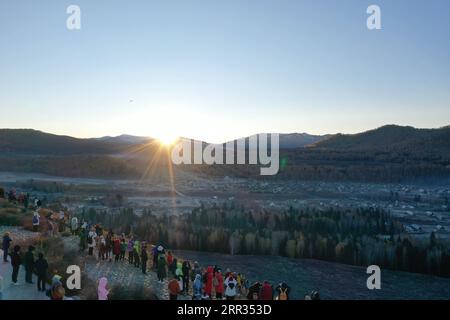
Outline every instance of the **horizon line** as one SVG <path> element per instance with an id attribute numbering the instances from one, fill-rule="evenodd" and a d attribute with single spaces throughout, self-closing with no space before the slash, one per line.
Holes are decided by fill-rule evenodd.
<path id="1" fill-rule="evenodd" d="M 436 127 L 416 127 L 412 125 L 386 124 L 377 127 L 354 133 L 346 133 L 342 132 L 319 134 L 313 134 L 306 132 L 301 132 L 297 131 L 293 132 L 266 132 L 262 131 L 248 135 L 239 137 L 232 139 L 220 142 L 209 142 L 215 144 L 219 144 L 228 142 L 261 134 L 269 134 L 276 133 L 280 135 L 290 135 L 297 134 L 301 135 L 304 134 L 312 136 L 322 136 L 339 135 L 337 134 L 346 135 L 355 135 L 367 132 L 372 131 L 385 127 L 389 126 L 393 126 L 407 128 L 407 127 L 412 128 L 419 130 L 436 130 L 445 128 L 450 126 L 450 124 L 442 126 Z M 40 132 L 47 134 L 58 136 L 64 136 L 82 140 L 96 139 L 109 138 L 115 138 L 123 136 L 127 136 L 141 138 L 153 139 L 157 140 L 157 137 L 137 135 L 126 133 L 115 135 L 92 136 L 90 137 L 81 137 L 64 133 L 54 133 L 38 129 L 30 128 L 0 128 L 0 130 L 30 130 Z M 190 140 L 206 142 L 207 140 L 185 137 L 187 136 L 178 136 L 177 139 L 190 139 Z"/>

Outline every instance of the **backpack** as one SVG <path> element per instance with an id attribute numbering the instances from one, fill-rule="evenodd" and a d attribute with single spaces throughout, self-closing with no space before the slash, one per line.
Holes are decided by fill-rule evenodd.
<path id="1" fill-rule="evenodd" d="M 38 224 L 39 222 L 38 216 L 33 216 L 32 223 L 34 224 Z"/>
<path id="2" fill-rule="evenodd" d="M 92 236 L 88 236 L 87 241 L 88 244 L 92 244 L 93 243 L 93 239 Z"/>
<path id="3" fill-rule="evenodd" d="M 229 281 L 228 286 L 230 289 L 234 289 L 235 285 L 235 283 L 234 282 L 230 282 Z"/>
<path id="4" fill-rule="evenodd" d="M 278 297 L 278 300 L 288 300 L 287 291 L 287 287 L 286 289 L 280 288 L 280 293 Z"/>
<path id="5" fill-rule="evenodd" d="M 310 295 L 311 296 L 311 300 L 320 300 L 320 295 L 318 291 L 312 291 Z"/>

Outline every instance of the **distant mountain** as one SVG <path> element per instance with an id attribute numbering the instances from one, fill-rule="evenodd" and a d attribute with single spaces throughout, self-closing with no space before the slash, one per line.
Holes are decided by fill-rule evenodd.
<path id="1" fill-rule="evenodd" d="M 329 135 L 312 135 L 305 133 L 292 133 L 290 134 L 280 134 L 280 148 L 284 148 L 288 149 L 305 147 L 327 139 L 331 136 Z"/>
<path id="2" fill-rule="evenodd" d="M 324 140 L 330 137 L 330 135 L 312 135 L 305 133 L 292 133 L 288 134 L 279 134 L 279 143 L 280 149 L 289 149 L 302 148 L 316 143 Z M 254 135 L 245 138 L 248 146 L 248 138 L 256 136 Z"/>
<path id="3" fill-rule="evenodd" d="M 450 126 L 437 129 L 421 129 L 392 125 L 388 125 L 376 129 L 357 134 L 340 134 L 328 136 L 315 143 L 296 148 L 282 147 L 280 151 L 281 164 L 279 173 L 276 177 L 280 179 L 288 179 L 330 181 L 395 182 L 414 181 L 424 183 L 445 183 L 450 180 Z M 236 166 L 204 166 L 198 169 L 199 172 L 217 176 L 259 177 L 258 167 L 252 166 L 234 165 Z M 280 144 L 286 146 L 286 142 L 281 135 Z"/>
<path id="4" fill-rule="evenodd" d="M 50 134 L 35 130 L 29 129 L 0 129 L 0 152 L 4 154 L 6 153 L 17 154 L 46 155 L 61 155 L 84 154 L 114 154 L 120 152 L 126 147 L 126 143 L 121 143 L 109 141 L 104 141 L 96 139 L 81 139 L 68 136 Z"/>
<path id="5" fill-rule="evenodd" d="M 412 155 L 420 153 L 422 154 L 429 153 L 429 155 L 436 156 L 440 155 L 450 157 L 450 126 L 436 129 L 419 129 L 408 126 L 387 125 L 376 129 L 356 134 L 337 134 L 318 142 L 313 145 L 314 148 L 318 148 L 345 151 L 369 151 L 373 152 L 377 151 L 388 152 L 406 152 Z"/>
<path id="6" fill-rule="evenodd" d="M 363 181 L 386 182 L 417 181 L 450 179 L 450 126 L 437 129 L 421 129 L 392 125 L 388 125 L 376 129 L 356 134 L 343 134 L 319 136 L 308 135 L 304 133 L 280 134 L 280 158 L 283 160 L 277 178 L 330 181 Z M 0 162 L 4 171 L 31 172 L 77 177 L 86 176 L 93 177 L 130 178 L 149 173 L 165 172 L 165 168 L 170 162 L 170 153 L 154 139 L 127 135 L 89 139 L 80 139 L 67 136 L 55 135 L 29 129 L 0 129 Z M 177 170 L 186 170 L 205 175 L 259 177 L 259 167 L 250 165 L 236 165 L 214 166 L 202 165 L 190 166 L 177 166 Z"/>
<path id="7" fill-rule="evenodd" d="M 122 135 L 111 137 L 113 136 L 107 136 L 99 138 L 96 138 L 97 140 L 110 142 L 121 143 L 132 144 L 136 144 L 146 142 L 153 139 L 149 137 L 138 136 L 123 134 Z"/>

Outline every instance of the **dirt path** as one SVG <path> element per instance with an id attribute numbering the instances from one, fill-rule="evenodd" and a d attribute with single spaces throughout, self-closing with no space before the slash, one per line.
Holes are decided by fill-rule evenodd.
<path id="1" fill-rule="evenodd" d="M 2 275 L 4 284 L 3 297 L 4 300 L 47 300 L 49 299 L 44 292 L 39 292 L 37 289 L 37 277 L 33 274 L 33 280 L 34 284 L 29 284 L 25 282 L 25 271 L 23 266 L 21 266 L 19 271 L 18 282 L 21 285 L 14 285 L 11 280 L 12 268 L 10 262 L 6 263 L 2 261 L 0 264 L 0 274 Z M 2 256 L 4 251 L 0 250 Z"/>
<path id="2" fill-rule="evenodd" d="M 42 292 L 38 292 L 36 283 L 37 279 L 35 275 L 33 275 L 33 280 L 34 284 L 27 284 L 25 281 L 25 271 L 22 265 L 19 270 L 18 283 L 21 284 L 17 286 L 12 284 L 11 276 L 12 274 L 12 267 L 10 262 L 5 263 L 2 258 L 0 261 L 0 274 L 3 278 L 3 282 L 4 286 L 3 291 L 3 300 L 48 300 L 48 297 Z M 13 241 L 11 245 L 18 243 L 22 243 L 33 238 L 36 238 L 39 234 L 24 230 L 24 229 L 16 227 L 12 227 L 0 226 L 0 235 L 3 235 L 7 231 L 11 232 L 11 237 Z M 3 258 L 3 250 L 0 249 L 0 257 Z"/>

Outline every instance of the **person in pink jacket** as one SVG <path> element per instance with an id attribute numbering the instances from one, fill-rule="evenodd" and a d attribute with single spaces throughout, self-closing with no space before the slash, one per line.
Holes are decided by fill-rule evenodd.
<path id="1" fill-rule="evenodd" d="M 108 300 L 108 296 L 110 292 L 107 288 L 107 284 L 108 282 L 107 278 L 103 277 L 99 279 L 98 292 L 98 300 Z"/>

